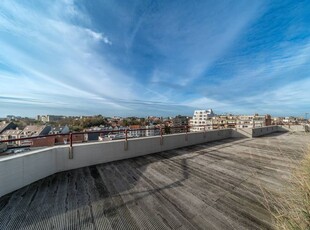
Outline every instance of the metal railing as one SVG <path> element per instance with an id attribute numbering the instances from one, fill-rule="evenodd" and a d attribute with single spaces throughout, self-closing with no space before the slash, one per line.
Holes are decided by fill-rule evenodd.
<path id="1" fill-rule="evenodd" d="M 12 148 L 33 147 L 33 140 L 41 140 L 54 137 L 54 141 L 52 145 L 48 145 L 34 146 L 37 147 L 44 147 L 57 145 L 61 144 L 65 145 L 69 144 L 71 148 L 75 142 L 79 143 L 83 142 L 96 141 L 100 141 L 99 137 L 105 137 L 114 134 L 123 134 L 123 136 L 120 136 L 116 139 L 123 139 L 127 142 L 129 138 L 135 138 L 129 133 L 134 132 L 142 132 L 153 131 L 154 135 L 142 136 L 138 137 L 141 138 L 151 136 L 162 136 L 166 134 L 181 133 L 188 133 L 191 126 L 178 126 L 176 127 L 169 127 L 170 133 L 165 133 L 165 128 L 161 127 L 148 128 L 136 129 L 131 129 L 129 128 L 117 130 L 104 130 L 94 131 L 76 132 L 72 132 L 65 134 L 53 134 L 37 136 L 23 137 L 14 139 L 0 140 L 0 143 L 8 143 L 8 149 Z M 89 135 L 98 134 L 98 140 L 89 140 Z M 62 141 L 56 142 L 56 138 L 59 138 L 62 137 Z M 77 138 L 77 136 L 82 136 L 82 138 Z M 84 136 L 88 135 L 87 140 Z M 15 144 L 19 142 L 19 145 Z"/>

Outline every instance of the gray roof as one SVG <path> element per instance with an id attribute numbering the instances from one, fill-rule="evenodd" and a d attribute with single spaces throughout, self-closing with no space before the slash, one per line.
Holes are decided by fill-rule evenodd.
<path id="1" fill-rule="evenodd" d="M 7 122 L 9 123 L 4 122 L 0 122 L 0 133 L 4 131 L 2 130 L 4 130 L 13 122 Z"/>
<path id="2" fill-rule="evenodd" d="M 47 126 L 45 125 L 30 125 L 26 126 L 23 130 L 23 134 L 29 136 L 33 136 L 40 135 L 42 132 Z"/>
<path id="3" fill-rule="evenodd" d="M 58 127 L 53 127 L 51 130 L 51 132 L 60 132 L 65 128 L 68 126 L 56 126 Z"/>
<path id="4" fill-rule="evenodd" d="M 12 135 L 17 135 L 21 134 L 22 130 L 10 129 L 5 131 L 0 135 L 7 135 L 5 136 Z"/>

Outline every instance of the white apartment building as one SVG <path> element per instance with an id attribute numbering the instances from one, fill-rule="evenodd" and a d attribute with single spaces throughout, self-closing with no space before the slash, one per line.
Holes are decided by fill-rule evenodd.
<path id="1" fill-rule="evenodd" d="M 252 115 L 242 115 L 237 117 L 237 125 L 236 123 L 237 128 L 253 128 L 253 120 L 254 116 Z"/>
<path id="2" fill-rule="evenodd" d="M 260 115 L 256 114 L 254 115 L 246 115 L 238 116 L 237 118 L 237 122 L 236 127 L 239 128 L 257 128 L 269 125 L 271 124 L 268 124 L 267 119 L 269 115 L 263 116 L 265 115 Z"/>
<path id="3" fill-rule="evenodd" d="M 195 110 L 194 113 L 193 117 L 190 121 L 190 127 L 191 125 L 190 131 L 193 132 L 202 131 L 206 129 L 212 129 L 212 119 L 215 115 L 211 108 L 207 110 Z"/>
<path id="4" fill-rule="evenodd" d="M 153 136 L 160 135 L 160 129 L 154 129 L 157 128 L 153 125 L 148 125 L 150 126 L 146 126 L 145 136 Z"/>
<path id="5" fill-rule="evenodd" d="M 146 136 L 146 129 L 145 131 L 146 127 L 144 126 L 136 125 L 132 125 L 130 126 L 129 127 L 129 133 L 128 131 L 129 136 L 134 137 L 142 137 Z"/>
<path id="6" fill-rule="evenodd" d="M 65 118 L 66 118 L 65 116 L 51 115 L 37 115 L 37 120 L 41 121 L 45 123 L 52 122 L 56 122 Z"/>

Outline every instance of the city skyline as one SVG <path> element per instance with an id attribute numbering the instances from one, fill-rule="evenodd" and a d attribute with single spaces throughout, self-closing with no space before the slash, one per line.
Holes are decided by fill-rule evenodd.
<path id="1" fill-rule="evenodd" d="M 81 115 L 96 114 L 123 116 L 171 116 L 179 114 L 191 115 L 194 110 L 211 108 L 218 113 L 251 114 L 257 113 L 278 116 L 292 115 L 303 116 L 309 111 L 310 97 L 308 90 L 310 86 L 310 40 L 309 17 L 310 3 L 289 1 L 243 1 L 164 2 L 142 1 L 127 2 L 117 1 L 98 2 L 91 1 L 3 1 L 0 6 L 0 69 L 1 86 L 0 103 L 0 118 L 10 114 L 33 117 L 39 114 Z"/>

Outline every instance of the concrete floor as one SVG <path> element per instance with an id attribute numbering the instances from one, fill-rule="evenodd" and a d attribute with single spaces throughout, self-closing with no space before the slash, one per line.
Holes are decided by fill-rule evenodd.
<path id="1" fill-rule="evenodd" d="M 272 192 L 280 191 L 284 184 L 288 181 L 292 167 L 296 164 L 302 155 L 302 150 L 306 143 L 310 143 L 310 136 L 290 133 L 285 133 L 253 139 L 231 139 L 193 146 L 132 159 L 103 164 L 55 174 L 0 198 L 0 229 L 239 229 L 272 229 L 271 218 L 264 206 L 264 199 L 262 188 Z"/>

